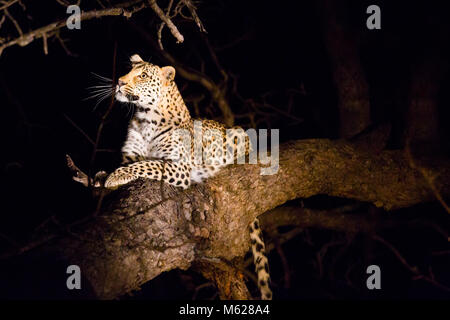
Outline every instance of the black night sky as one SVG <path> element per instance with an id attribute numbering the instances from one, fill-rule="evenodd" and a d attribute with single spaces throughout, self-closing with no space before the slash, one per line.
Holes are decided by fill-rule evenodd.
<path id="1" fill-rule="evenodd" d="M 92 159 L 93 145 L 100 122 L 111 102 L 107 99 L 95 107 L 96 99 L 89 99 L 89 87 L 99 83 L 93 73 L 115 79 L 129 71 L 129 57 L 136 53 L 159 66 L 171 64 L 158 48 L 156 33 L 161 20 L 147 7 L 130 17 L 105 17 L 82 22 L 81 30 L 61 29 L 59 37 L 64 40 L 67 52 L 55 36 L 48 38 L 48 54 L 44 55 L 42 38 L 23 47 L 13 46 L 5 49 L 0 57 L 0 91 L 2 140 L 1 177 L 3 188 L 1 196 L 0 253 L 13 252 L 47 233 L 64 234 L 64 225 L 91 215 L 97 203 L 88 190 L 72 180 L 64 157 L 68 153 L 80 168 L 88 169 Z M 321 8 L 331 1 L 264 1 L 211 0 L 199 2 L 197 12 L 208 33 L 202 33 L 192 21 L 177 17 L 173 20 L 185 37 L 185 42 L 178 45 L 166 27 L 161 35 L 164 48 L 179 64 L 200 71 L 218 84 L 222 77 L 211 50 L 229 77 L 226 97 L 235 115 L 235 123 L 244 127 L 280 129 L 280 143 L 292 140 L 325 138 L 339 139 L 339 92 L 333 77 L 334 68 L 325 37 L 327 16 Z M 391 250 L 362 232 L 354 234 L 318 228 L 307 228 L 282 245 L 284 256 L 274 249 L 269 255 L 275 300 L 318 299 L 450 299 L 449 247 L 444 235 L 450 232 L 449 215 L 437 200 L 385 213 L 371 204 L 317 194 L 311 198 L 294 200 L 284 206 L 300 206 L 320 210 L 358 204 L 358 215 L 399 217 L 398 225 L 380 232 L 410 263 L 426 273 L 431 270 L 442 287 L 416 279 Z M 412 85 L 418 69 L 423 71 L 425 85 L 434 81 L 437 143 L 416 151 L 430 157 L 449 157 L 448 107 L 450 100 L 449 45 L 450 25 L 445 1 L 387 1 L 339 0 L 338 20 L 346 23 L 346 31 L 355 41 L 364 76 L 368 84 L 371 122 L 367 132 L 388 124 L 392 127 L 385 149 L 404 149 L 408 124 L 410 99 L 419 88 Z M 38 248 L 0 260 L 0 298 L 5 299 L 58 299 L 91 298 L 91 294 L 67 292 L 65 288 L 65 264 L 51 256 L 43 256 Z M 208 281 L 193 271 L 172 270 L 145 284 L 140 292 L 119 299 L 218 299 L 214 286 L 200 286 Z M 116 102 L 105 122 L 92 170 L 112 171 L 119 165 L 121 148 L 132 113 L 127 106 Z M 67 17 L 64 7 L 55 1 L 23 1 L 27 10 L 15 5 L 8 9 L 26 32 Z M 176 75 L 176 82 L 193 116 L 221 120 L 222 114 L 209 93 L 200 85 Z M 365 289 L 366 265 L 379 264 L 383 271 L 383 290 L 376 292 Z M 372 4 L 380 5 L 382 15 L 382 30 L 368 30 L 366 8 Z M 0 38 L 17 36 L 13 23 L 7 20 L 0 30 Z M 99 7 L 95 1 L 81 1 L 82 10 L 87 11 Z M 250 292 L 257 294 L 256 286 L 248 280 Z M 261 112 L 254 118 L 247 116 L 255 108 Z M 167 1 L 160 0 L 160 6 L 165 9 Z M 290 270 L 287 277 L 285 260 Z M 320 254 L 322 266 L 317 265 Z"/>

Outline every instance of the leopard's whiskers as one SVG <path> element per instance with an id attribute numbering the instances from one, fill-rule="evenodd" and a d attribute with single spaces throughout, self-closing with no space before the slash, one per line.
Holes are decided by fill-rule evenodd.
<path id="1" fill-rule="evenodd" d="M 95 76 L 98 80 L 105 82 L 111 83 L 114 81 L 110 78 L 105 77 L 93 72 L 90 73 Z"/>
<path id="2" fill-rule="evenodd" d="M 101 83 L 86 88 L 89 92 L 88 97 L 84 98 L 83 101 L 91 99 L 97 99 L 96 103 L 93 109 L 94 112 L 98 105 L 103 101 L 108 98 L 113 96 L 115 92 L 115 86 L 113 83 L 112 79 L 102 76 L 93 72 L 90 73 L 95 76 L 97 82 Z"/>

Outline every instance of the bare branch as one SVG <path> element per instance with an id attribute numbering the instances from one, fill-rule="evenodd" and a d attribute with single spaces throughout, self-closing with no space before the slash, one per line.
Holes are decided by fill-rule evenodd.
<path id="1" fill-rule="evenodd" d="M 413 280 L 417 280 L 421 279 L 445 291 L 450 292 L 450 288 L 436 281 L 432 272 L 431 266 L 429 270 L 429 275 L 422 274 L 418 267 L 410 265 L 407 261 L 395 247 L 390 243 L 384 239 L 375 235 L 371 237 L 377 241 L 381 243 L 391 250 L 392 252 L 403 265 L 415 276 Z"/>
<path id="2" fill-rule="evenodd" d="M 71 5 L 70 3 L 69 3 L 64 0 L 56 0 L 56 2 L 65 7 L 67 7 Z"/>
<path id="3" fill-rule="evenodd" d="M 177 43 L 181 43 L 185 40 L 183 36 L 176 27 L 171 20 L 162 10 L 158 5 L 155 0 L 148 0 L 150 6 L 154 11 L 160 18 L 168 27 L 172 34 L 177 40 Z"/>
<path id="4" fill-rule="evenodd" d="M 5 9 L 18 2 L 20 1 L 18 0 L 11 0 L 11 1 L 7 3 L 0 7 L 0 11 Z"/>
<path id="5" fill-rule="evenodd" d="M 69 155 L 66 155 L 66 159 L 68 168 L 71 170 L 72 174 L 72 179 L 82 184 L 83 186 L 88 187 L 90 183 L 89 182 L 89 177 L 81 170 L 77 167 Z"/>
<path id="6" fill-rule="evenodd" d="M 95 143 L 93 139 L 89 137 L 89 135 L 82 129 L 71 119 L 64 113 L 63 114 L 64 118 L 76 129 L 86 138 L 91 145 L 94 145 Z"/>
<path id="7" fill-rule="evenodd" d="M 200 31 L 204 33 L 208 33 L 207 32 L 197 13 L 197 9 L 196 7 L 191 0 L 183 0 L 180 2 L 184 3 L 190 12 L 193 19 L 197 25 Z"/>
<path id="8" fill-rule="evenodd" d="M 418 170 L 422 175 L 426 181 L 433 192 L 436 198 L 442 206 L 447 212 L 448 213 L 450 213 L 450 208 L 449 206 L 443 198 L 441 194 L 434 184 L 435 176 L 427 170 L 424 168 L 417 165 L 413 157 L 411 152 L 410 141 L 408 140 L 406 144 L 406 146 L 405 150 L 406 156 L 409 161 L 411 168 Z"/>
<path id="9" fill-rule="evenodd" d="M 25 46 L 29 44 L 33 41 L 37 39 L 42 38 L 47 35 L 53 34 L 60 29 L 66 27 L 66 18 L 57 22 L 52 23 L 48 25 L 29 32 L 25 34 L 21 34 L 20 37 L 5 43 L 0 48 L 0 55 L 2 54 L 3 50 L 14 45 Z M 105 16 L 124 16 L 128 18 L 134 13 L 144 8 L 144 6 L 140 6 L 128 12 L 127 8 L 142 2 L 138 0 L 122 3 L 120 6 L 101 10 L 95 10 L 84 12 L 82 12 L 80 17 L 81 21 L 104 17 Z M 16 27 L 19 33 L 20 27 L 17 25 Z M 10 19 L 14 22 L 13 18 L 9 16 Z M 5 9 L 6 16 L 7 14 Z"/>
<path id="10" fill-rule="evenodd" d="M 55 35 L 55 37 L 59 42 L 61 46 L 64 50 L 68 56 L 75 57 L 77 57 L 77 55 L 70 51 L 66 45 L 65 42 L 67 40 L 62 39 L 58 30 Z"/>
<path id="11" fill-rule="evenodd" d="M 163 21 L 160 26 L 157 33 L 159 46 L 160 46 L 161 50 L 165 50 L 164 49 L 162 42 L 162 31 L 166 23 Z M 173 4 L 173 0 L 170 0 L 166 10 L 166 14 L 169 18 L 170 16 L 170 12 Z"/>
<path id="12" fill-rule="evenodd" d="M 6 19 L 6 15 L 3 15 L 1 19 L 0 20 L 0 28 L 1 28 Z"/>
<path id="13" fill-rule="evenodd" d="M 4 13 L 7 18 L 13 23 L 20 37 L 24 36 L 23 35 L 23 32 L 20 26 L 17 21 L 13 18 L 7 9 L 4 9 Z"/>
<path id="14" fill-rule="evenodd" d="M 48 49 L 47 34 L 43 34 L 43 46 L 44 54 L 47 55 L 48 55 Z"/>

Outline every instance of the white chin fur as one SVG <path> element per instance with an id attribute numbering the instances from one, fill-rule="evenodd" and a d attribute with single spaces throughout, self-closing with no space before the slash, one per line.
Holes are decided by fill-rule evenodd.
<path id="1" fill-rule="evenodd" d="M 129 102 L 128 98 L 123 94 L 119 91 L 118 91 L 115 96 L 116 100 L 122 102 Z"/>

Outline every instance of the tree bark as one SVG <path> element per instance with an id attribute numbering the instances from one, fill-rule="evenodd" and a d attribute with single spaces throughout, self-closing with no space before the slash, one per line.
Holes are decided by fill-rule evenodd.
<path id="1" fill-rule="evenodd" d="M 59 241 L 56 247 L 68 261 L 81 267 L 82 272 L 99 298 L 104 299 L 116 298 L 133 290 L 162 273 L 175 268 L 186 269 L 193 265 L 208 278 L 216 282 L 222 298 L 245 298 L 249 296 L 238 270 L 249 245 L 248 225 L 257 216 L 292 199 L 308 197 L 319 194 L 349 198 L 371 203 L 388 210 L 405 207 L 434 199 L 433 191 L 419 172 L 409 166 L 410 161 L 403 151 L 385 151 L 375 155 L 361 150 L 346 142 L 316 139 L 290 142 L 280 147 L 280 167 L 277 174 L 265 176 L 260 175 L 260 165 L 237 165 L 226 168 L 216 177 L 209 180 L 204 185 L 194 185 L 184 192 L 163 184 L 146 180 L 137 180 L 106 196 L 104 205 L 99 215 L 90 222 L 71 231 L 72 235 Z M 435 160 L 421 163 L 421 167 L 434 177 L 434 187 L 444 197 L 450 195 L 450 162 Z"/>
<path id="2" fill-rule="evenodd" d="M 429 49 L 424 53 L 425 57 L 416 67 L 413 71 L 411 82 L 409 108 L 407 116 L 406 140 L 414 149 L 418 149 L 423 153 L 434 153 L 441 148 L 439 133 L 439 118 L 438 105 L 440 86 L 448 67 L 436 49 Z"/>
<path id="3" fill-rule="evenodd" d="M 334 81 L 337 90 L 338 98 L 339 120 L 340 126 L 339 133 L 341 138 L 350 138 L 356 136 L 370 125 L 370 112 L 369 89 L 360 59 L 357 36 L 347 24 L 349 19 L 345 17 L 347 14 L 346 10 L 348 5 L 346 2 L 333 0 L 319 0 L 317 4 L 321 19 L 326 48 L 327 48 L 331 62 Z"/>

